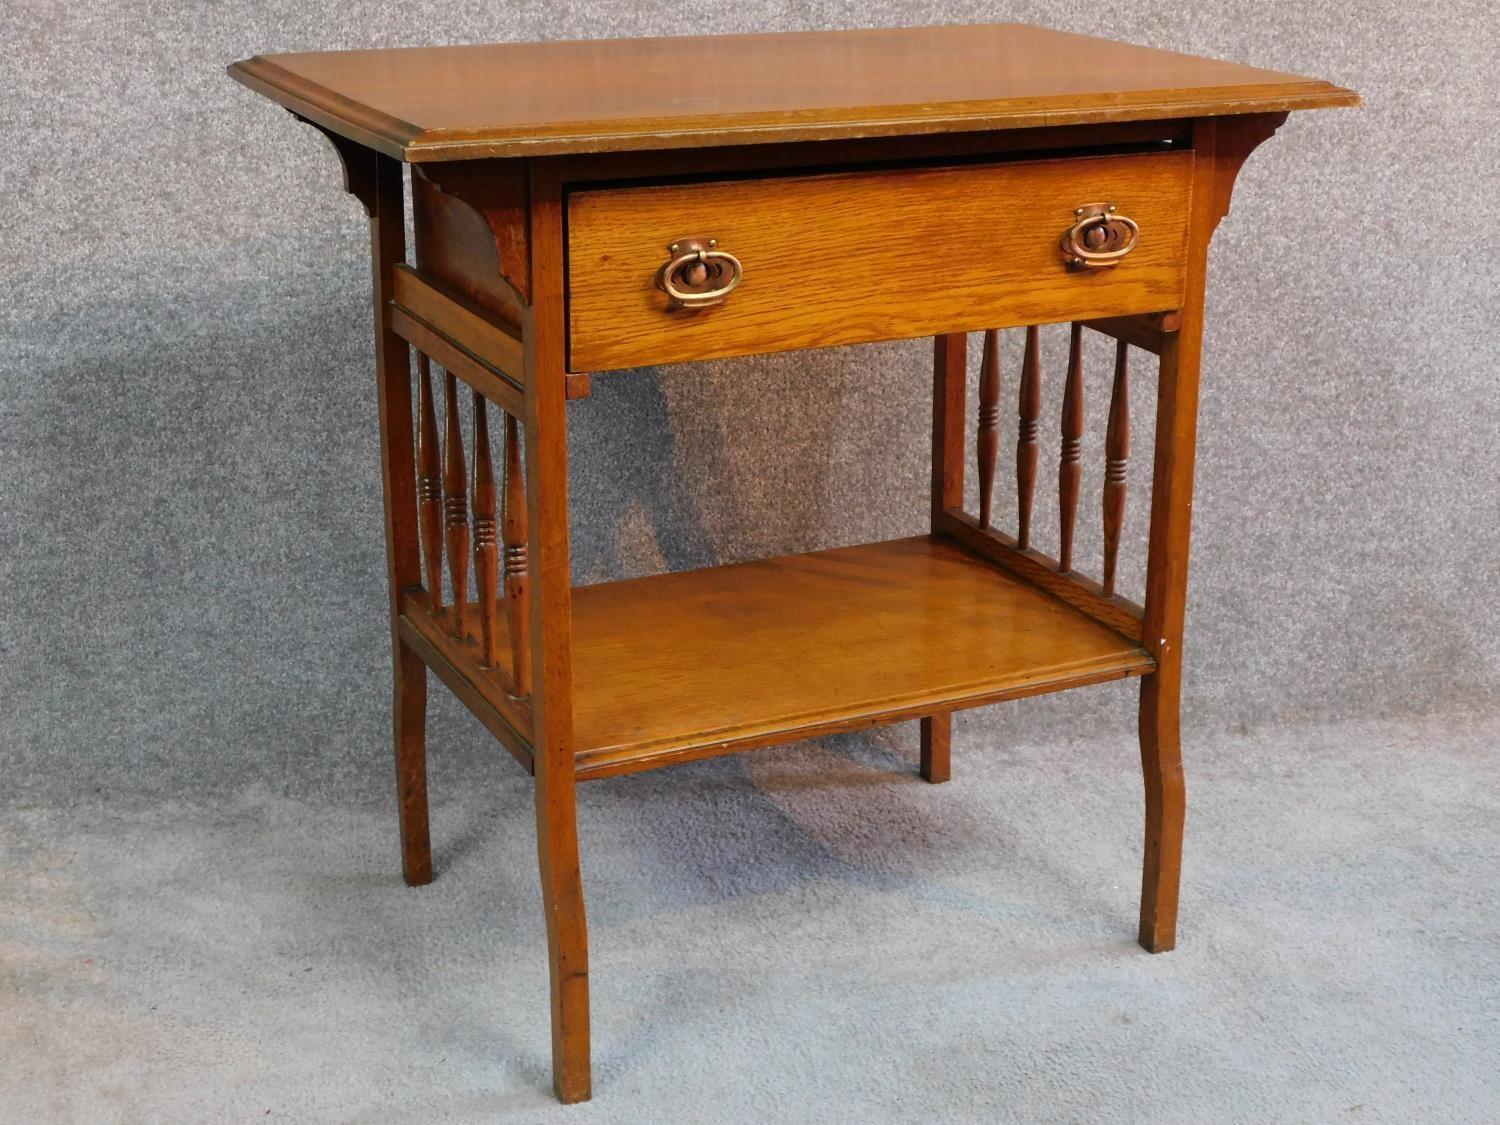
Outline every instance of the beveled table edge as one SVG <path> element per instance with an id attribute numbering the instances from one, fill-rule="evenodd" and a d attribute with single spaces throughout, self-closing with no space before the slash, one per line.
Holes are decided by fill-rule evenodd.
<path id="1" fill-rule="evenodd" d="M 425 129 L 336 93 L 259 55 L 228 65 L 228 76 L 292 111 L 352 141 L 408 163 L 551 155 L 686 149 L 719 146 L 905 136 L 1232 115 L 1357 106 L 1363 101 L 1356 92 L 1318 79 L 1234 87 L 1130 92 L 1103 106 L 1096 95 L 1084 95 L 792 112 L 700 116 L 687 128 L 683 118 L 637 118 L 624 122 L 571 122 L 542 127 L 459 130 Z"/>

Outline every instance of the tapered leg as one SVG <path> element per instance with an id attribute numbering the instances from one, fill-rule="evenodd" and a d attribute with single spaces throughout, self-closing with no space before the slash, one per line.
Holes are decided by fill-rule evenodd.
<path id="1" fill-rule="evenodd" d="M 383 493 L 385 508 L 394 687 L 393 721 L 398 810 L 403 876 L 410 885 L 426 884 L 432 877 L 425 755 L 426 668 L 419 658 L 399 639 L 400 591 L 421 584 L 416 493 L 416 473 L 410 357 L 406 343 L 391 330 L 386 315 L 394 267 L 406 258 L 402 166 L 397 160 L 346 144 L 342 147 L 351 188 L 364 202 L 371 220 L 373 300 Z"/>
<path id="2" fill-rule="evenodd" d="M 394 730 L 396 775 L 403 876 L 407 884 L 414 886 L 429 883 L 433 878 L 429 825 L 425 747 L 425 729 L 427 674 L 425 666 L 417 655 L 398 640 L 395 646 L 394 673 Z"/>
<path id="3" fill-rule="evenodd" d="M 564 1104 L 586 1100 L 591 1094 L 587 927 L 579 864 L 571 669 L 571 589 L 569 547 L 568 483 L 561 183 L 555 165 L 537 160 L 530 171 L 532 305 L 524 329 L 528 428 L 524 441 L 526 500 L 530 538 L 527 561 L 531 637 L 533 732 L 539 867 L 548 940 L 551 987 L 554 1090 Z"/>
<path id="4" fill-rule="evenodd" d="M 1197 333 L 1192 334 L 1184 346 L 1180 337 L 1164 346 L 1159 380 L 1156 455 L 1143 642 L 1157 662 L 1156 671 L 1143 678 L 1140 698 L 1139 733 L 1145 792 L 1145 835 L 1139 941 L 1149 952 L 1166 952 L 1175 946 L 1185 807 L 1185 793 L 1180 744 L 1179 710 L 1194 433 L 1197 399 Z"/>
<path id="5" fill-rule="evenodd" d="M 1149 675 L 1142 680 L 1139 733 L 1145 792 L 1145 832 L 1143 878 L 1138 942 L 1152 953 L 1167 952 L 1175 947 L 1185 813 L 1185 782 L 1181 756 L 1178 690 L 1160 675 Z"/>
<path id="6" fill-rule="evenodd" d="M 1165 335 L 1160 355 L 1150 528 L 1142 641 L 1157 666 L 1142 682 L 1139 730 L 1145 792 L 1145 836 L 1139 942 L 1149 952 L 1165 952 L 1175 947 L 1185 808 L 1185 792 L 1180 743 L 1179 711 L 1203 320 L 1203 303 L 1209 239 L 1227 204 L 1225 168 L 1235 169 L 1245 153 L 1235 150 L 1227 158 L 1217 119 L 1203 119 L 1194 124 L 1194 182 L 1187 282 L 1178 333 Z"/>
<path id="7" fill-rule="evenodd" d="M 952 712 L 942 712 L 920 719 L 921 743 L 920 776 L 931 784 L 949 781 L 951 774 L 951 740 Z"/>

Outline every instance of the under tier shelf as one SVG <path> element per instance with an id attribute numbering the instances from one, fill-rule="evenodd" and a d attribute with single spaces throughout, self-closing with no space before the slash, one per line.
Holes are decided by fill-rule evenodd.
<path id="1" fill-rule="evenodd" d="M 576 588 L 573 597 L 574 724 L 579 778 L 606 776 L 804 737 L 1145 673 L 1153 663 L 1142 647 L 1011 574 L 939 537 L 924 536 Z M 446 642 L 443 656 L 487 698 L 501 690 L 502 676 L 477 669 L 477 645 Z M 441 627 L 419 603 L 407 612 L 421 632 Z"/>

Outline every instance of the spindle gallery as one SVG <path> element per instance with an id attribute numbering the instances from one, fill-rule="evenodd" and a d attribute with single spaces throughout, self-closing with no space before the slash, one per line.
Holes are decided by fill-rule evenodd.
<path id="1" fill-rule="evenodd" d="M 1139 943 L 1154 953 L 1174 947 L 1185 796 L 1177 723 L 1207 250 L 1243 161 L 1293 110 L 1357 104 L 1357 96 L 1325 82 L 1018 25 L 274 55 L 233 64 L 230 74 L 326 134 L 370 219 L 378 395 L 394 669 L 394 743 L 404 877 L 415 885 L 431 879 L 424 713 L 429 670 L 467 706 L 534 780 L 537 847 L 550 970 L 554 1091 L 565 1102 L 591 1096 L 588 941 L 579 857 L 577 783 L 881 724 L 920 721 L 919 773 L 933 783 L 951 777 L 953 711 L 1139 676 L 1145 826 Z M 568 421 L 599 379 L 626 368 L 914 337 L 934 337 L 930 519 L 917 537 L 597 585 L 573 586 L 569 564 Z M 1128 366 L 1131 351 L 1155 357 L 1155 427 L 1143 597 L 1117 592 L 1130 444 Z M 1077 532 L 1085 473 L 1101 476 L 1102 558 L 1082 559 Z M 1059 538 L 1050 556 L 1036 546 L 1040 465 L 1055 453 Z M 1085 339 L 1117 342 L 1109 402 L 1086 402 Z M 1014 535 L 995 501 L 1012 394 L 1016 405 Z M 977 411 L 966 409 L 969 333 L 981 333 Z M 1068 334 L 1064 369 L 1044 372 L 1043 332 Z M 971 425 L 980 484 L 977 516 L 964 505 Z M 1002 330 L 1024 334 L 1019 372 L 1002 371 Z M 407 259 L 403 162 L 408 164 L 415 255 Z M 1056 439 L 1041 425 L 1048 393 L 1059 403 Z M 684 93 L 660 74 L 711 76 Z"/>
<path id="2" fill-rule="evenodd" d="M 1116 341 L 1116 358 L 1106 437 L 1107 460 L 1103 480 L 1103 526 L 1102 593 L 1106 599 L 1114 594 L 1118 549 L 1124 518 L 1129 445 L 1128 340 Z M 1084 418 L 1082 346 L 1084 323 L 1071 324 L 1059 460 L 1059 525 L 1061 529 L 1058 571 L 1071 572 L 1078 500 L 1082 477 L 1082 449 Z M 1029 546 L 1038 453 L 1038 419 L 1041 405 L 1040 362 L 1038 356 L 1038 325 L 1025 328 L 1025 349 L 1019 390 L 1019 421 L 1016 448 L 1017 524 L 1016 548 L 1024 552 Z M 983 356 L 980 368 L 978 422 L 976 445 L 981 530 L 992 528 L 994 484 L 1000 443 L 1000 390 L 999 331 L 991 328 L 984 333 Z M 1093 325 L 1104 334 L 1111 334 L 1110 324 Z"/>

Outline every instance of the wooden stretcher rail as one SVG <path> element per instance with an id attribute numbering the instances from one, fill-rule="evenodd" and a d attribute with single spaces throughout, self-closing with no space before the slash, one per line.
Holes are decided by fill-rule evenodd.
<path id="1" fill-rule="evenodd" d="M 1180 325 L 1180 313 L 1174 311 L 1147 314 L 1105 318 L 1083 321 L 1083 326 L 1159 356 L 1163 353 L 1163 336 L 1177 332 Z"/>
<path id="2" fill-rule="evenodd" d="M 576 756 L 576 777 L 578 781 L 596 780 L 797 741 L 863 730 L 911 720 L 932 714 L 935 706 L 929 701 L 897 705 L 879 713 L 808 723 L 804 725 L 646 753 L 614 750 L 583 751 Z M 944 711 L 955 711 L 1048 693 L 1066 688 L 1087 686 L 1145 674 L 1152 670 L 1144 657 L 1134 662 L 1120 661 L 1117 666 L 1081 672 L 1061 673 L 1028 683 L 978 692 L 967 697 L 944 701 Z"/>
<path id="3" fill-rule="evenodd" d="M 1013 537 L 981 526 L 974 517 L 959 509 L 949 509 L 937 515 L 934 530 L 963 547 L 992 561 L 1136 643 L 1142 642 L 1144 610 L 1140 605 L 1118 595 L 1106 597 L 1101 586 L 1081 575 L 1060 571 L 1057 561 L 1033 549 L 1021 549 Z"/>
<path id="4" fill-rule="evenodd" d="M 506 748 L 528 773 L 534 772 L 531 748 L 532 721 L 530 707 L 523 701 L 511 698 L 479 663 L 479 649 L 469 649 L 454 638 L 432 612 L 425 591 L 408 589 L 402 593 L 399 627 L 402 638 Z"/>
<path id="5" fill-rule="evenodd" d="M 394 268 L 390 313 L 392 330 L 514 417 L 523 418 L 525 374 L 524 343 L 518 330 L 403 263 Z M 587 398 L 591 392 L 590 373 L 566 373 L 565 395 L 569 400 Z"/>
<path id="6" fill-rule="evenodd" d="M 525 379 L 524 352 L 519 332 L 476 307 L 463 298 L 428 280 L 409 266 L 399 264 L 394 270 L 392 301 L 495 369 L 518 388 L 524 387 Z"/>
<path id="7" fill-rule="evenodd" d="M 392 303 L 387 312 L 391 330 L 433 361 L 510 414 L 524 417 L 524 391 L 503 373 L 428 322 L 416 316 L 400 305 Z"/>

